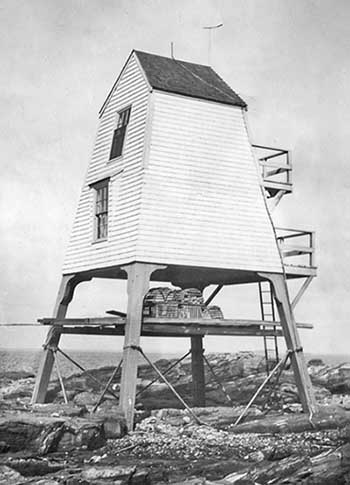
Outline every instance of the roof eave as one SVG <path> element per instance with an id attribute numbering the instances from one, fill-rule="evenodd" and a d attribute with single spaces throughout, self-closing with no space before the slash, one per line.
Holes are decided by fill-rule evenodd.
<path id="1" fill-rule="evenodd" d="M 139 60 L 137 54 L 137 52 L 134 48 L 129 55 L 120 72 L 117 78 L 107 96 L 104 102 L 99 111 L 99 117 L 101 117 L 110 99 L 118 84 L 121 77 L 129 62 L 133 55 L 135 55 L 135 59 L 142 75 L 144 79 L 147 84 L 150 91 L 152 90 L 152 88 L 150 84 L 146 74 Z"/>
<path id="2" fill-rule="evenodd" d="M 174 94 L 195 99 L 205 100 L 206 101 L 221 104 L 240 107 L 241 108 L 247 110 L 248 107 L 246 103 L 242 100 L 242 102 L 236 102 L 228 100 L 227 101 L 221 100 L 212 99 L 204 96 L 196 96 L 189 94 L 188 94 L 174 90 L 169 90 L 162 88 L 157 87 L 153 87 L 154 92 L 155 91 L 164 92 L 170 94 Z"/>

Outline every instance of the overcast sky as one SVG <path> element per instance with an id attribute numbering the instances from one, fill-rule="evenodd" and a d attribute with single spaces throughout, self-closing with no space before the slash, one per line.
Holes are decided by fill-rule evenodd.
<path id="1" fill-rule="evenodd" d="M 304 348 L 309 352 L 349 353 L 350 229 L 350 175 L 348 153 L 350 134 L 350 2 L 346 0 L 200 0 L 84 0 L 0 0 L 1 102 L 0 119 L 1 141 L 1 161 L 0 322 L 35 322 L 37 318 L 51 315 L 61 274 L 61 268 L 73 218 L 97 129 L 98 111 L 131 50 L 135 48 L 162 55 L 170 55 L 170 41 L 174 42 L 175 57 L 193 62 L 208 63 L 208 33 L 202 27 L 222 22 L 225 26 L 214 32 L 211 59 L 212 66 L 247 102 L 251 132 L 256 143 L 293 149 L 295 193 L 284 198 L 273 217 L 278 225 L 313 229 L 317 231 L 317 258 L 319 273 L 295 311 L 297 320 L 315 323 L 315 330 L 302 333 Z M 109 308 L 125 308 L 125 283 L 108 281 L 81 284 L 68 316 L 101 315 Z M 218 299 L 228 317 L 253 316 L 257 309 L 256 288 L 227 288 Z M 0 329 L 0 347 L 40 347 L 45 332 L 34 328 L 20 330 Z M 235 350 L 262 346 L 255 339 L 210 339 L 207 350 Z M 120 339 L 86 338 L 65 340 L 67 346 L 75 347 L 120 349 Z M 152 349 L 174 350 L 187 348 L 188 342 L 164 340 L 156 346 L 155 340 L 149 340 L 145 347 Z"/>

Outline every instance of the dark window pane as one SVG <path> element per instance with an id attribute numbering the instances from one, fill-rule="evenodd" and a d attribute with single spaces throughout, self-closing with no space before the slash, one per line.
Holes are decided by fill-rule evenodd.
<path id="1" fill-rule="evenodd" d="M 107 237 L 108 221 L 107 217 L 107 213 L 105 213 L 97 216 L 97 239 L 102 239 Z"/>
<path id="2" fill-rule="evenodd" d="M 110 155 L 110 159 L 116 158 L 122 154 L 123 146 L 124 139 L 126 130 L 126 126 L 122 126 L 122 127 L 116 129 L 114 133 L 111 150 Z"/>
<path id="3" fill-rule="evenodd" d="M 103 239 L 107 238 L 108 226 L 108 183 L 103 184 L 105 185 L 100 185 L 96 190 L 96 203 L 95 207 L 96 223 L 96 239 Z"/>

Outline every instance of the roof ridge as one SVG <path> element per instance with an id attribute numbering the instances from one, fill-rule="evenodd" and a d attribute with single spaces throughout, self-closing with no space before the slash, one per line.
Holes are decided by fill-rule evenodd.
<path id="1" fill-rule="evenodd" d="M 204 67 L 212 69 L 215 72 L 213 68 L 208 64 L 201 64 L 173 57 L 165 56 L 157 54 L 151 53 L 152 52 L 142 51 L 137 49 L 133 49 L 133 53 L 134 51 L 137 55 L 139 53 L 161 58 L 179 62 L 192 65 Z"/>

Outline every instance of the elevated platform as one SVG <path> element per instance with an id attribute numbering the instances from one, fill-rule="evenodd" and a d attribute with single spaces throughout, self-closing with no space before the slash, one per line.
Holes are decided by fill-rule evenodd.
<path id="1" fill-rule="evenodd" d="M 277 240 L 280 248 L 284 264 L 284 268 L 286 273 L 287 278 L 309 277 L 313 277 L 317 275 L 317 268 L 315 262 L 315 232 L 307 230 L 302 230 L 286 228 L 280 228 L 276 227 Z"/>
<path id="2" fill-rule="evenodd" d="M 291 193 L 293 189 L 292 180 L 292 168 L 290 151 L 283 149 L 275 148 L 262 145 L 253 144 L 252 147 L 254 148 L 261 170 L 261 174 L 264 188 L 268 198 L 276 197 L 278 193 L 283 192 L 284 195 Z"/>
<path id="3" fill-rule="evenodd" d="M 213 335 L 250 336 L 255 336 L 260 337 L 266 335 L 273 335 L 282 336 L 282 332 L 280 322 L 271 322 L 260 320 L 230 319 L 184 319 L 156 318 L 144 317 L 141 332 L 141 336 L 164 337 L 184 337 Z M 102 317 L 100 318 L 68 318 L 64 319 L 46 318 L 37 320 L 42 324 L 56 327 L 59 332 L 63 334 L 113 335 L 124 335 L 126 318 L 120 317 Z M 303 329 L 312 329 L 314 325 L 307 323 L 298 323 L 297 327 Z"/>

